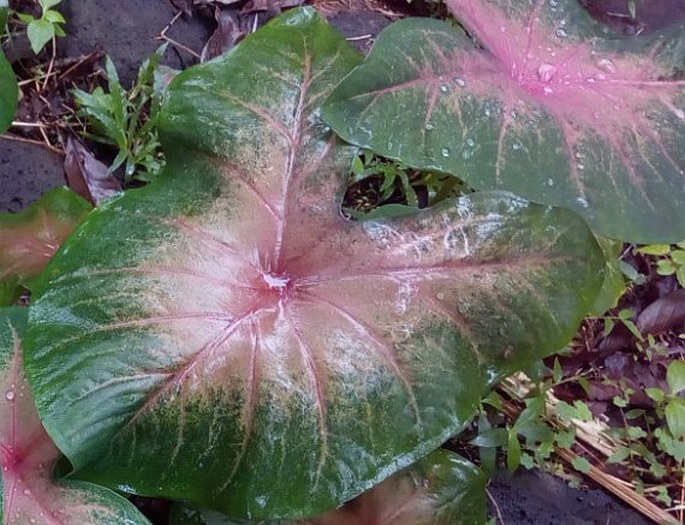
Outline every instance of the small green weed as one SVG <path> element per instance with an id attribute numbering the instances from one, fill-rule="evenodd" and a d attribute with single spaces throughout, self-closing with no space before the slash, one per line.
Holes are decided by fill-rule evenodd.
<path id="1" fill-rule="evenodd" d="M 657 258 L 657 265 L 656 270 L 657 274 L 664 276 L 675 275 L 681 287 L 685 287 L 685 240 L 674 245 L 656 244 L 644 246 L 636 249 L 635 252 L 645 255 L 650 255 Z"/>
<path id="2" fill-rule="evenodd" d="M 346 212 L 355 219 L 379 218 L 403 214 L 417 208 L 422 208 L 433 205 L 447 198 L 459 195 L 467 191 L 462 182 L 457 178 L 440 172 L 426 170 L 418 171 L 401 163 L 378 156 L 367 150 L 362 150 L 355 158 L 352 164 L 352 179 L 345 200 Z"/>
<path id="3" fill-rule="evenodd" d="M 109 170 L 113 171 L 124 165 L 125 181 L 136 180 L 146 182 L 153 180 L 158 174 L 165 163 L 158 136 L 157 127 L 161 95 L 164 89 L 161 75 L 157 70 L 166 46 L 162 46 L 156 53 L 141 65 L 136 82 L 128 92 L 122 87 L 115 67 L 110 58 L 106 58 L 105 70 L 108 82 L 108 93 L 98 86 L 91 94 L 78 89 L 73 91 L 78 108 L 78 116 L 85 120 L 86 130 L 83 137 L 91 140 L 115 147 L 119 150 Z"/>
<path id="4" fill-rule="evenodd" d="M 66 21 L 62 14 L 52 8 L 60 3 L 62 0 L 38 0 L 42 10 L 42 14 L 40 18 L 35 18 L 32 14 L 17 13 L 17 17 L 23 22 L 27 24 L 27 35 L 32 49 L 35 54 L 39 54 L 48 43 L 57 36 L 61 37 L 66 36 L 61 24 L 65 24 Z"/>

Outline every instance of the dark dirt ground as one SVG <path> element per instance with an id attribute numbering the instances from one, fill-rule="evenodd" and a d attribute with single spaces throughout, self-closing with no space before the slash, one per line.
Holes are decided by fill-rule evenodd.
<path id="1" fill-rule="evenodd" d="M 59 56 L 77 57 L 89 53 L 98 47 L 110 55 L 117 66 L 124 86 L 130 84 L 134 78 L 139 64 L 162 43 L 155 39 L 175 15 L 175 11 L 168 0 L 90 0 L 86 1 L 64 0 L 59 7 L 69 22 L 66 27 L 67 37 L 58 41 Z M 499 472 L 489 486 L 491 515 L 498 516 L 497 525 L 608 525 L 620 523 L 624 525 L 641 525 L 649 522 L 601 490 L 577 490 L 569 488 L 564 481 L 537 471 L 522 471 L 512 477 Z M 32 202 L 48 189 L 65 183 L 61 157 L 45 148 L 0 138 L 0 212 L 16 212 Z M 353 43 L 365 51 L 373 41 L 366 35 L 374 35 L 391 21 L 376 11 L 345 13 L 330 17 L 331 23 L 347 36 L 359 38 Z M 181 17 L 168 32 L 170 37 L 199 53 L 213 30 L 213 24 L 207 19 Z M 170 46 L 163 62 L 178 69 L 194 64 L 195 59 L 185 51 Z M 671 0 L 675 8 L 685 10 L 685 5 L 678 0 Z"/>

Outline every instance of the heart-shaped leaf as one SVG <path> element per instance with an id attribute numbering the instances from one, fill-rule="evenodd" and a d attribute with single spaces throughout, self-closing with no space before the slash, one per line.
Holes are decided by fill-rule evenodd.
<path id="1" fill-rule="evenodd" d="M 181 498 L 240 518 L 295 518 L 314 515 L 351 499 L 437 447 L 469 419 L 485 386 L 498 376 L 560 348 L 570 339 L 601 285 L 604 261 L 596 242 L 580 218 L 569 212 L 539 207 L 502 192 L 475 195 L 402 219 L 360 223 L 345 220 L 339 209 L 354 150 L 340 143 L 318 117 L 320 103 L 360 59 L 355 51 L 308 8 L 288 12 L 245 40 L 228 55 L 180 74 L 171 84 L 159 125 L 169 165 L 158 182 L 109 202 L 91 214 L 43 274 L 45 281 L 32 301 L 27 369 L 46 428 L 83 477 L 128 491 Z"/>
<path id="2" fill-rule="evenodd" d="M 256 522 L 236 521 L 214 511 L 206 511 L 179 504 L 173 507 L 171 525 L 358 525 L 362 524 L 413 525 L 483 525 L 486 520 L 485 486 L 487 477 L 471 463 L 448 451 L 439 449 L 406 469 L 396 473 L 374 488 L 341 507 L 317 517 L 285 522 Z"/>
<path id="3" fill-rule="evenodd" d="M 58 188 L 48 192 L 24 211 L 12 214 L 0 214 L 0 306 L 9 305 L 15 297 L 17 284 L 29 285 L 32 278 L 40 274 L 64 240 L 82 220 L 91 208 L 88 204 L 67 188 Z"/>
<path id="4" fill-rule="evenodd" d="M 43 428 L 34 406 L 32 396 L 22 369 L 21 342 L 26 323 L 27 308 L 6 308 L 0 310 L 0 458 L 2 482 L 0 489 L 0 521 L 6 525 L 50 524 L 69 525 L 100 525 L 104 524 L 149 525 L 148 521 L 126 500 L 108 489 L 85 482 L 71 481 L 53 482 L 52 471 L 61 454 Z"/>
<path id="5" fill-rule="evenodd" d="M 436 20 L 409 19 L 397 23 L 381 33 L 368 59 L 341 84 L 328 101 L 323 118 L 345 139 L 416 167 L 433 168 L 453 173 L 477 189 L 507 189 L 537 202 L 568 207 L 582 215 L 599 234 L 639 242 L 657 241 L 672 242 L 685 238 L 685 221 L 673 219 L 684 215 L 685 211 L 685 26 L 647 38 L 625 39 L 613 36 L 572 0 L 446 0 L 447 5 L 478 43 L 459 29 Z"/>
<path id="6" fill-rule="evenodd" d="M 10 64 L 7 60 L 1 49 L 0 52 L 0 133 L 3 133 L 11 124 L 16 111 L 18 95 L 18 87 L 14 72 Z M 4 31 L 4 22 L 0 28 L 0 36 Z"/>

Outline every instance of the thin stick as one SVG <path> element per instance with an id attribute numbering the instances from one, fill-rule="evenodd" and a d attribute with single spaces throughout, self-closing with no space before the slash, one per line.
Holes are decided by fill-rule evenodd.
<path id="1" fill-rule="evenodd" d="M 685 469 L 683 472 L 683 476 L 680 480 L 680 509 L 678 509 L 678 518 L 682 524 L 683 520 L 683 507 L 685 504 Z M 683 462 L 680 463 L 680 468 L 683 468 Z"/>
<path id="2" fill-rule="evenodd" d="M 39 122 L 30 122 L 16 121 L 12 121 L 11 126 L 14 127 L 27 127 L 25 128 L 39 127 L 43 128 L 44 127 L 49 127 L 44 124 Z"/>
<path id="3" fill-rule="evenodd" d="M 30 144 L 45 147 L 49 149 L 53 152 L 61 156 L 65 155 L 64 151 L 54 147 L 51 145 L 44 142 L 25 138 L 14 135 L 7 133 L 3 134 L 0 134 L 0 139 L 2 139 Z"/>
<path id="4" fill-rule="evenodd" d="M 504 519 L 503 518 L 498 504 L 494 497 L 492 495 L 490 491 L 486 488 L 486 494 L 489 499 L 493 505 L 495 509 L 496 514 L 500 524 L 505 525 Z"/>
<path id="5" fill-rule="evenodd" d="M 167 37 L 167 32 L 180 17 L 182 15 L 182 11 L 179 11 L 163 29 L 160 33 L 156 38 L 156 40 L 162 40 L 166 42 L 171 43 L 172 45 L 185 51 L 198 60 L 201 60 L 201 56 L 193 50 L 168 36 Z"/>
<path id="6" fill-rule="evenodd" d="M 354 37 L 349 37 L 345 39 L 348 41 L 359 41 L 368 39 L 372 37 L 374 35 L 370 34 L 365 34 L 367 35 L 363 35 Z"/>
<path id="7" fill-rule="evenodd" d="M 644 515 L 660 525 L 679 525 L 678 521 L 669 514 L 642 496 L 638 494 L 629 486 L 617 478 L 606 473 L 592 464 L 589 469 L 585 474 L 594 481 L 607 490 Z M 564 449 L 557 449 L 556 452 L 559 457 L 572 466 L 573 461 L 579 457 L 572 452 Z"/>
<path id="8" fill-rule="evenodd" d="M 49 63 L 47 74 L 44 81 L 41 91 L 45 90 L 49 81 L 53 69 L 56 56 L 56 38 L 53 33 L 52 40 L 52 54 L 51 59 Z"/>
<path id="9" fill-rule="evenodd" d="M 190 48 L 165 35 L 161 35 L 155 38 L 158 40 L 162 40 L 166 42 L 171 43 L 172 45 L 185 51 L 191 55 L 195 58 L 199 60 L 201 59 L 200 55 Z"/>

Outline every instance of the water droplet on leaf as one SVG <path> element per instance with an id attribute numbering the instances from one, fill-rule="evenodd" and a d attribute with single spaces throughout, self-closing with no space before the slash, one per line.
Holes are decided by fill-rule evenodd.
<path id="1" fill-rule="evenodd" d="M 454 81 L 460 88 L 464 88 L 466 85 L 466 81 L 462 78 L 455 78 Z"/>
<path id="2" fill-rule="evenodd" d="M 440 86 L 440 91 L 444 93 L 447 93 L 448 91 L 448 86 L 445 84 L 444 84 Z"/>
<path id="3" fill-rule="evenodd" d="M 443 157 L 449 157 L 450 153 L 450 151 L 449 149 L 445 147 L 446 148 L 442 148 L 441 153 Z"/>
<path id="4" fill-rule="evenodd" d="M 426 123 L 425 126 L 425 130 L 430 132 L 431 131 L 434 129 L 434 125 L 430 123 Z"/>
<path id="5" fill-rule="evenodd" d="M 616 73 L 617 69 L 615 64 L 611 59 L 604 58 L 597 61 L 597 68 L 605 72 L 610 73 Z"/>
<path id="6" fill-rule="evenodd" d="M 547 63 L 542 63 L 537 70 L 537 74 L 541 81 L 548 82 L 552 80 L 557 71 L 557 67 L 551 64 Z"/>
<path id="7" fill-rule="evenodd" d="M 554 185 L 554 180 L 551 178 L 549 178 L 547 182 L 548 186 L 550 186 L 550 187 Z"/>
<path id="8" fill-rule="evenodd" d="M 566 30 L 562 28 L 558 28 L 555 32 L 555 34 L 557 37 L 562 39 L 567 37 L 568 36 Z"/>
<path id="9" fill-rule="evenodd" d="M 586 199 L 582 197 L 579 197 L 575 199 L 576 203 L 581 207 L 585 209 L 589 208 L 589 203 Z"/>
<path id="10" fill-rule="evenodd" d="M 472 139 L 470 138 L 466 140 L 466 145 L 470 147 L 474 147 L 475 145 L 475 141 Z"/>
<path id="11" fill-rule="evenodd" d="M 520 150 L 522 146 L 521 143 L 515 142 L 512 145 L 512 149 L 516 150 Z"/>
<path id="12" fill-rule="evenodd" d="M 674 112 L 676 116 L 677 117 L 681 119 L 685 120 L 685 111 L 681 109 L 676 109 Z"/>
<path id="13" fill-rule="evenodd" d="M 13 389 L 11 389 L 6 392 L 5 397 L 8 401 L 13 401 L 15 398 L 15 393 Z"/>

